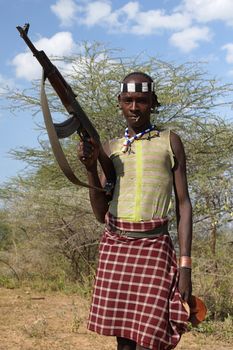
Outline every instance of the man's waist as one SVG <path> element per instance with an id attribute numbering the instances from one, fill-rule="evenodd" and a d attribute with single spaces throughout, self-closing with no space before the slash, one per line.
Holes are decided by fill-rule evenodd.
<path id="1" fill-rule="evenodd" d="M 109 232 L 116 234 L 120 236 L 123 236 L 135 238 L 143 238 L 148 237 L 146 238 L 151 238 L 166 234 L 168 233 L 168 223 L 166 223 L 158 227 L 156 227 L 150 230 L 140 231 L 129 231 L 121 229 L 119 229 L 115 227 L 113 227 L 107 224 L 106 227 Z"/>
<path id="2" fill-rule="evenodd" d="M 117 229 L 121 231 L 134 232 L 143 232 L 152 231 L 155 229 L 162 227 L 169 222 L 167 217 L 161 218 L 154 218 L 150 220 L 146 221 L 141 221 L 133 222 L 124 220 L 124 219 L 113 216 L 110 212 L 107 212 L 105 218 L 105 222 L 108 229 Z M 167 227 L 164 229 L 167 230 Z"/>

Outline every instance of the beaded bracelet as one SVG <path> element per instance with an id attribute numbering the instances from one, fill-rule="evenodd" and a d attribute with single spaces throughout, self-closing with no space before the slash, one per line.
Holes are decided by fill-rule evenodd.
<path id="1" fill-rule="evenodd" d="M 179 260 L 179 267 L 181 268 L 183 267 L 191 269 L 192 267 L 192 261 L 191 257 L 187 256 L 181 256 Z"/>

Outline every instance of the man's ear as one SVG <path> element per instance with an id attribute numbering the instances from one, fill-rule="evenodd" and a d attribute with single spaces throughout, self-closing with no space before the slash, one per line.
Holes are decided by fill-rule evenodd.
<path id="1" fill-rule="evenodd" d="M 161 105 L 158 101 L 158 100 L 157 96 L 154 92 L 152 96 L 154 97 L 152 97 L 154 101 L 155 104 L 155 108 L 162 106 Z"/>
<path id="2" fill-rule="evenodd" d="M 151 108 L 154 109 L 157 107 L 157 101 L 155 95 L 156 94 L 152 94 L 152 99 Z"/>

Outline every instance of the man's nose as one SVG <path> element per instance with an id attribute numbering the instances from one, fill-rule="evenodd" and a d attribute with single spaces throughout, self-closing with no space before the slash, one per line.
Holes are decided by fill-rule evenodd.
<path id="1" fill-rule="evenodd" d="M 133 110 L 137 110 L 138 108 L 137 103 L 134 99 L 131 104 L 131 109 Z"/>

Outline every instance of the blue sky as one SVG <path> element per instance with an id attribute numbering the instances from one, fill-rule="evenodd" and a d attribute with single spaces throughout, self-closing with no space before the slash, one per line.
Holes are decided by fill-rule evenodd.
<path id="1" fill-rule="evenodd" d="M 233 77 L 233 0 L 160 0 L 120 1 L 101 0 L 97 1 L 79 0 L 0 0 L 0 84 L 0 92 L 2 86 L 8 85 L 12 87 L 22 88 L 30 86 L 32 79 L 39 77 L 41 73 L 40 66 L 27 50 L 15 27 L 30 22 L 29 36 L 39 49 L 43 49 L 49 55 L 68 55 L 74 53 L 80 41 L 99 41 L 108 43 L 110 47 L 125 49 L 125 54 L 131 56 L 143 51 L 166 61 L 176 61 L 180 63 L 188 61 L 208 61 L 208 69 L 210 74 L 224 81 L 231 82 Z M 0 101 L 0 128 L 1 132 L 0 151 L 1 164 L 0 183 L 17 174 L 24 168 L 24 164 L 10 158 L 8 154 L 9 150 L 23 146 L 27 147 L 36 146 L 39 133 L 36 126 L 35 120 L 27 111 L 13 115 L 1 108 L 5 105 L 7 101 Z M 36 121 L 42 120 L 40 115 Z"/>

